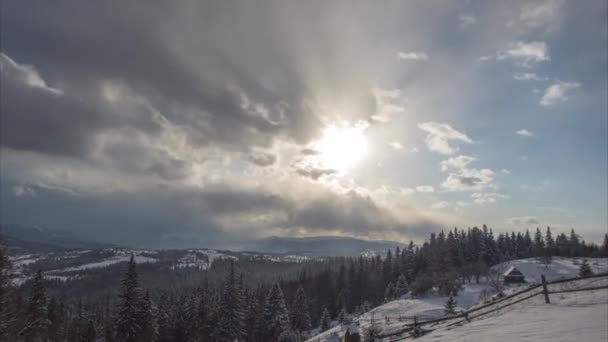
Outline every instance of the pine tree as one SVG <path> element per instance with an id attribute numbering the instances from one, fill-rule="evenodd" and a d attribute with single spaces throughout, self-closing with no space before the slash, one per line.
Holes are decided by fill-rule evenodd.
<path id="1" fill-rule="evenodd" d="M 537 229 L 534 236 L 534 246 L 535 256 L 538 257 L 542 257 L 544 254 L 544 250 L 545 246 L 542 234 L 539 228 L 537 228 Z"/>
<path id="2" fill-rule="evenodd" d="M 48 337 L 50 341 L 62 341 L 64 338 L 64 309 L 63 304 L 59 304 L 55 298 L 56 297 L 52 297 L 48 305 L 47 312 L 48 318 L 51 323 L 48 330 Z"/>
<path id="3" fill-rule="evenodd" d="M 264 326 L 266 333 L 266 341 L 276 341 L 283 331 L 290 330 L 289 315 L 281 288 L 278 283 L 275 283 L 267 295 L 264 308 Z"/>
<path id="4" fill-rule="evenodd" d="M 329 311 L 325 308 L 322 313 L 320 320 L 320 331 L 322 332 L 330 329 L 331 325 L 331 319 L 329 313 Z"/>
<path id="5" fill-rule="evenodd" d="M 409 288 L 406 278 L 402 273 L 397 279 L 396 286 L 395 284 L 394 291 L 394 296 L 398 298 L 402 296 L 408 292 Z"/>
<path id="6" fill-rule="evenodd" d="M 137 342 L 141 337 L 144 325 L 145 313 L 143 309 L 143 298 L 142 291 L 140 287 L 136 270 L 136 264 L 132 253 L 127 270 L 121 282 L 120 291 L 118 297 L 117 309 L 115 321 L 115 328 L 116 338 L 118 342 Z"/>
<path id="7" fill-rule="evenodd" d="M 293 302 L 291 310 L 291 320 L 293 329 L 298 333 L 307 332 L 311 329 L 311 320 L 308 305 L 308 300 L 304 290 L 302 286 L 300 285 L 297 290 Z"/>
<path id="8" fill-rule="evenodd" d="M 223 286 L 222 296 L 219 315 L 219 321 L 214 334 L 214 341 L 229 342 L 242 339 L 244 335 L 244 330 L 245 316 L 243 298 L 241 288 L 239 284 L 234 265 L 234 261 L 231 261 L 228 274 Z"/>
<path id="9" fill-rule="evenodd" d="M 445 315 L 452 315 L 456 314 L 456 311 L 455 311 L 457 303 L 453 296 L 450 293 L 450 295 L 447 301 L 446 300 L 445 308 L 444 313 L 445 311 Z"/>
<path id="10" fill-rule="evenodd" d="M 142 332 L 140 340 L 142 342 L 152 342 L 157 340 L 159 331 L 157 319 L 156 314 L 156 308 L 152 302 L 150 296 L 149 291 L 146 291 L 143 298 L 143 324 Z"/>
<path id="11" fill-rule="evenodd" d="M 547 252 L 552 256 L 555 251 L 555 242 L 552 236 L 552 233 L 549 226 L 547 228 L 545 236 L 545 243 Z"/>
<path id="12" fill-rule="evenodd" d="M 389 282 L 385 289 L 384 296 L 385 301 L 389 301 L 393 299 L 394 297 L 394 286 L 392 282 Z"/>
<path id="13" fill-rule="evenodd" d="M 7 339 L 10 333 L 10 329 L 14 322 L 14 315 L 12 306 L 9 299 L 12 289 L 10 277 L 12 273 L 12 264 L 1 244 L 0 246 L 0 340 Z"/>
<path id="14" fill-rule="evenodd" d="M 343 307 L 339 312 L 337 316 L 337 321 L 341 324 L 347 324 L 348 318 L 348 316 L 345 309 Z"/>
<path id="15" fill-rule="evenodd" d="M 591 267 L 588 262 L 587 259 L 583 259 L 583 261 L 579 269 L 579 276 L 582 277 L 587 277 L 593 275 L 593 271 L 592 271 Z"/>
<path id="16" fill-rule="evenodd" d="M 43 277 L 41 271 L 38 271 L 34 278 L 26 314 L 26 326 L 20 331 L 19 335 L 23 337 L 26 341 L 31 342 L 46 341 L 48 329 L 51 324 L 48 318 L 47 311 L 47 303 L 46 294 Z"/>
<path id="17" fill-rule="evenodd" d="M 608 233 L 604 235 L 604 240 L 601 249 L 600 256 L 603 257 L 608 257 Z"/>

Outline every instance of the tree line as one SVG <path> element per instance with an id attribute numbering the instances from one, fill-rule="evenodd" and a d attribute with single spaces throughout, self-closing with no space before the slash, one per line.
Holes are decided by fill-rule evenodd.
<path id="1" fill-rule="evenodd" d="M 140 282 L 135 261 L 131 258 L 115 296 L 89 301 L 49 298 L 42 272 L 35 274 L 27 295 L 12 286 L 10 259 L 0 247 L 0 341 L 53 342 L 143 342 L 240 341 L 289 342 L 303 341 L 313 333 L 329 329 L 333 321 L 346 322 L 350 316 L 368 311 L 373 307 L 408 293 L 415 296 L 434 291 L 447 296 L 456 296 L 462 283 L 480 281 L 494 264 L 513 259 L 535 257 L 548 264 L 554 256 L 577 257 L 608 257 L 608 233 L 601 246 L 583 241 L 574 231 L 554 237 L 551 229 L 520 233 L 501 233 L 495 238 L 492 230 L 484 226 L 464 230 L 455 229 L 431 234 L 428 240 L 419 246 L 413 243 L 387 251 L 384 256 L 330 258 L 303 268 L 296 277 L 282 278 L 280 273 L 270 281 L 252 286 L 245 283 L 245 274 L 239 270 L 238 261 L 227 260 L 224 280 L 216 284 L 204 280 L 196 286 L 188 288 L 144 288 Z"/>

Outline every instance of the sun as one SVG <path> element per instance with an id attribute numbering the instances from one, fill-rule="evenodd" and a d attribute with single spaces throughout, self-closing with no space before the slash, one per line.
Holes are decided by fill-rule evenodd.
<path id="1" fill-rule="evenodd" d="M 320 161 L 323 166 L 341 172 L 349 170 L 365 158 L 368 153 L 368 143 L 364 132 L 365 126 L 356 126 L 345 124 L 328 126 L 323 133 L 323 137 L 316 144 L 315 148 L 319 153 Z"/>

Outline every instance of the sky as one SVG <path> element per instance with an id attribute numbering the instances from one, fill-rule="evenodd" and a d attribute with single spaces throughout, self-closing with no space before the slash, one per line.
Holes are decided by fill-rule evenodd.
<path id="1" fill-rule="evenodd" d="M 0 222 L 71 231 L 89 240 L 144 246 L 177 246 L 236 247 L 253 239 L 271 236 L 349 236 L 367 239 L 418 241 L 439 230 L 487 225 L 496 233 L 550 227 L 557 233 L 574 229 L 588 241 L 600 241 L 608 229 L 608 45 L 607 5 L 605 0 L 479 1 L 94 1 L 3 1 L 0 56 L 1 92 L 0 181 Z"/>

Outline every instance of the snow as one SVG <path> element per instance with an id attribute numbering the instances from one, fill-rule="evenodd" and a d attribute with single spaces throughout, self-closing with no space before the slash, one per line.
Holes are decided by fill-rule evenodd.
<path id="1" fill-rule="evenodd" d="M 434 339 L 427 335 L 423 341 L 574 341 L 607 341 L 608 290 L 599 290 L 551 295 L 552 305 L 546 305 L 542 296 L 537 296 L 514 306 L 507 312 L 500 310 L 499 314 L 505 316 L 506 328 L 500 331 L 502 317 L 489 317 L 474 321 L 461 327 L 441 332 L 437 331 L 432 334 Z M 412 298 L 408 295 L 375 308 L 353 319 L 364 330 L 370 323 L 372 315 L 384 334 L 400 330 L 407 323 L 412 323 L 407 317 L 416 316 L 418 320 L 423 320 L 444 317 L 444 306 L 448 297 L 431 294 L 423 298 Z M 554 257 L 552 263 L 546 266 L 533 258 L 505 262 L 494 267 L 501 274 L 510 267 L 515 267 L 523 273 L 528 283 L 511 285 L 503 291 L 508 294 L 540 282 L 543 273 L 548 281 L 578 277 L 582 258 L 566 258 Z M 465 283 L 454 298 L 457 302 L 456 312 L 481 304 L 485 296 L 495 292 L 485 278 L 479 284 Z M 608 285 L 608 279 L 603 278 L 581 280 L 573 283 L 550 285 L 550 290 L 555 290 L 578 287 L 591 287 Z M 343 336 L 347 327 L 339 325 L 308 340 L 310 342 L 326 342 L 332 334 Z M 587 258 L 594 273 L 608 273 L 608 259 Z M 582 336 L 573 332 L 589 329 L 589 334 Z M 462 331 L 457 329 L 465 329 L 472 325 L 472 331 Z M 553 334 L 552 329 L 558 326 L 559 333 Z M 489 321 L 488 332 L 484 330 Z M 587 321 L 589 317 L 593 317 L 592 321 Z M 569 335 L 564 332 L 570 330 Z"/>
<path id="2" fill-rule="evenodd" d="M 82 265 L 55 270 L 49 271 L 51 273 L 59 273 L 77 271 L 99 268 L 104 268 L 117 263 L 124 262 L 128 262 L 130 259 L 130 255 L 120 255 L 102 261 L 84 264 Z M 153 258 L 148 257 L 139 255 L 135 255 L 134 258 L 135 262 L 139 264 L 144 263 L 154 263 L 159 261 Z"/>
<path id="3" fill-rule="evenodd" d="M 604 304 L 570 306 L 566 305 L 547 305 L 543 304 L 525 307 L 517 310 L 510 311 L 498 316 L 477 320 L 459 327 L 436 331 L 416 340 L 421 342 L 462 341 L 492 341 L 496 342 L 519 341 L 552 342 L 569 341 L 608 341 L 608 305 Z"/>
<path id="4" fill-rule="evenodd" d="M 238 258 L 233 256 L 224 254 L 216 250 L 206 249 L 189 249 L 187 254 L 183 257 L 178 260 L 176 264 L 170 267 L 171 269 L 182 268 L 196 268 L 200 270 L 208 270 L 216 259 L 232 259 L 238 262 Z M 207 259 L 199 258 L 199 254 L 205 255 Z"/>
<path id="5" fill-rule="evenodd" d="M 528 283 L 540 283 L 542 274 L 546 276 L 547 281 L 552 281 L 564 278 L 571 278 L 578 277 L 579 268 L 583 258 L 566 258 L 554 257 L 552 262 L 548 265 L 542 263 L 533 258 L 508 261 L 492 267 L 500 271 L 511 267 L 515 267 L 522 272 Z M 587 260 L 594 273 L 603 273 L 608 272 L 608 259 L 604 258 L 589 258 Z"/>

